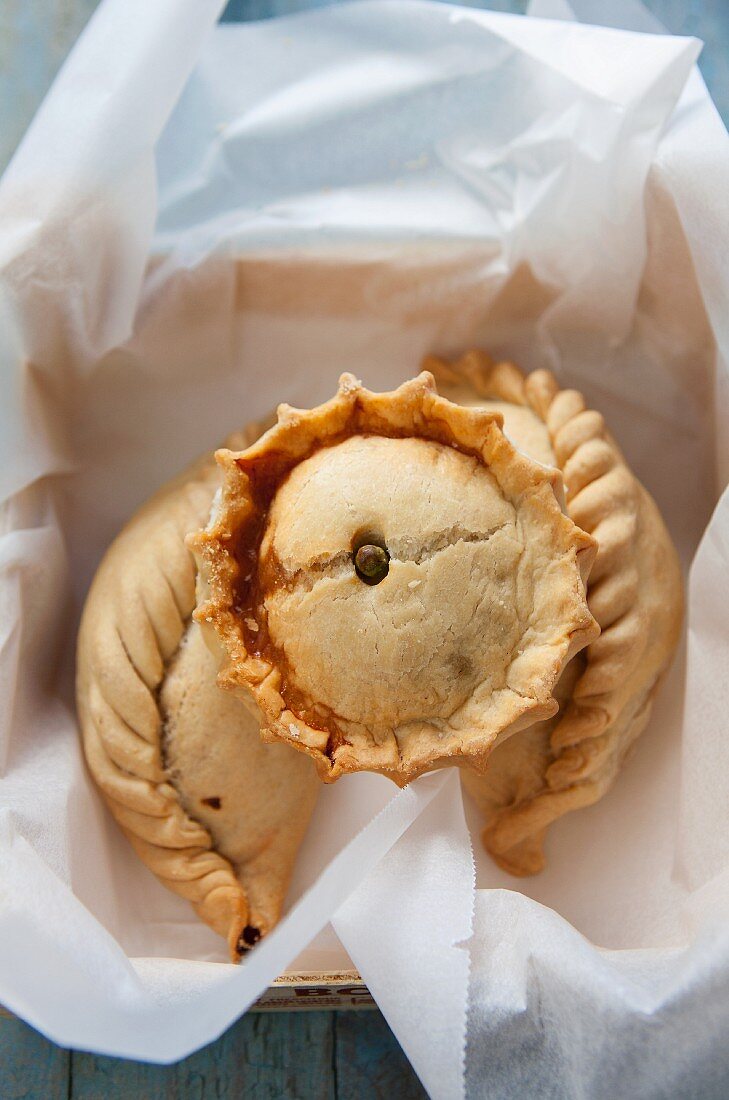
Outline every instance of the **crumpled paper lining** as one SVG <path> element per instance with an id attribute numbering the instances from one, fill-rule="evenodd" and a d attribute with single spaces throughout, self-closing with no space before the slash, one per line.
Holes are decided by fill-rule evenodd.
<path id="1" fill-rule="evenodd" d="M 353 370 L 373 388 L 394 385 L 417 368 L 421 355 L 480 343 L 531 368 L 547 364 L 600 408 L 663 510 L 686 564 L 691 560 L 726 475 L 727 139 L 694 72 L 675 111 L 697 44 L 423 4 L 356 4 L 285 21 L 207 32 L 220 5 L 107 0 L 88 28 L 0 186 L 3 496 L 0 680 L 11 703 L 2 716 L 4 776 L 0 790 L 0 1000 L 62 1043 L 153 1060 L 175 1060 L 216 1036 L 292 961 L 307 967 L 306 944 L 331 918 L 431 1095 L 654 1095 L 700 1071 L 707 1096 L 726 1070 L 717 1041 L 728 952 L 715 924 L 726 903 L 725 657 L 726 516 L 718 509 L 693 568 L 688 663 L 678 659 L 632 762 L 603 803 L 557 823 L 550 834 L 547 871 L 536 880 L 508 880 L 482 854 L 471 807 L 462 805 L 455 772 L 426 777 L 399 794 L 378 777 L 357 776 L 325 789 L 296 871 L 288 917 L 239 969 L 225 964 L 223 945 L 135 859 L 90 785 L 80 756 L 73 714 L 73 641 L 80 605 L 99 557 L 125 517 L 184 463 L 281 399 L 305 405 L 330 395 L 340 370 Z M 641 1047 L 636 1090 L 595 1068 Z M 307 958 L 344 958 L 326 934 Z M 480 887 L 474 895 L 469 819 Z M 467 1074 L 462 1071 L 468 1006 Z"/>

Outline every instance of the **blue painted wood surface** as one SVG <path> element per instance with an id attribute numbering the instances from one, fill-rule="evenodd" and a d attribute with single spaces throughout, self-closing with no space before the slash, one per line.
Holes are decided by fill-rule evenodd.
<path id="1" fill-rule="evenodd" d="M 415 1100 L 426 1095 L 382 1016 L 375 1012 L 316 1012 L 252 1014 L 238 1021 L 215 1043 L 174 1066 L 159 1067 L 59 1049 L 19 1020 L 0 1015 L 0 1100 L 201 1100 L 228 1098 L 232 1100 L 365 1100 L 371 1098 Z M 65 56 L 97 4 L 97 0 L 0 0 L 0 169 L 4 167 Z M 672 33 L 696 35 L 706 42 L 700 65 L 724 120 L 729 124 L 729 0 L 645 0 L 646 4 Z M 229 21 L 261 18 L 319 7 L 338 0 L 230 0 L 223 18 Z M 522 13 L 527 0 L 461 0 L 465 5 Z"/>

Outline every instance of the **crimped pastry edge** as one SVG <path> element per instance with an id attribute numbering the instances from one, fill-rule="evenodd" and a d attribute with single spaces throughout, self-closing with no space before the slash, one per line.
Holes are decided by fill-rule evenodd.
<path id="1" fill-rule="evenodd" d="M 231 961 L 239 962 L 247 947 L 244 936 L 248 926 L 249 908 L 246 894 L 229 861 L 216 850 L 208 829 L 187 814 L 164 766 L 162 744 L 164 721 L 159 695 L 167 671 L 190 622 L 195 605 L 195 561 L 183 543 L 187 533 L 207 518 L 219 476 L 212 453 L 197 461 L 151 498 L 132 518 L 110 546 L 98 568 L 85 603 L 78 637 L 76 687 L 77 708 L 86 763 L 111 813 L 139 857 L 165 886 L 190 902 L 200 918 L 227 941 Z M 162 542 L 146 566 L 154 568 L 163 560 L 167 569 L 148 587 L 145 579 L 126 594 L 121 625 L 115 621 L 118 612 L 111 598 L 125 578 L 126 543 L 146 525 L 151 525 L 161 512 L 164 519 Z M 245 446 L 257 438 L 271 422 L 253 423 L 227 440 L 229 446 Z"/>
<path id="2" fill-rule="evenodd" d="M 483 844 L 499 865 L 514 875 L 537 874 L 544 866 L 543 840 L 548 826 L 568 811 L 595 803 L 611 787 L 623 762 L 649 720 L 653 699 L 678 643 L 683 616 L 683 585 L 676 551 L 653 500 L 629 468 L 601 414 L 589 408 L 579 391 L 560 388 L 552 373 L 542 369 L 526 375 L 511 361 L 495 361 L 485 352 L 474 348 L 452 363 L 432 355 L 422 363 L 443 387 L 469 385 L 476 395 L 529 407 L 546 425 L 559 467 L 564 474 L 568 514 L 598 539 L 597 557 L 588 581 L 588 602 L 601 628 L 600 637 L 585 648 L 586 667 L 575 687 L 572 699 L 550 737 L 554 759 L 545 773 L 543 789 L 528 800 L 502 808 L 482 834 Z M 661 599 L 652 609 L 641 606 L 640 529 L 650 526 L 665 579 Z"/>

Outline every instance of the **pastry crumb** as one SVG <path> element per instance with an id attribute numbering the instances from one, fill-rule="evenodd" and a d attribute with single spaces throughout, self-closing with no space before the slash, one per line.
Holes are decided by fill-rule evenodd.
<path id="1" fill-rule="evenodd" d="M 293 739 L 299 739 L 300 735 L 300 732 L 298 728 L 294 723 L 290 723 L 288 728 L 291 735 Z"/>
<path id="2" fill-rule="evenodd" d="M 249 630 L 256 632 L 259 630 L 259 626 L 255 619 L 250 617 L 246 617 L 244 621 Z"/>

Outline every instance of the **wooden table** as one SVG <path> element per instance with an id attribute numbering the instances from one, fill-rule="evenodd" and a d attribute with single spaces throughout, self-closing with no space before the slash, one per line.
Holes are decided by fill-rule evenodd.
<path id="1" fill-rule="evenodd" d="M 216 1042 L 174 1066 L 159 1067 L 59 1049 L 21 1021 L 6 1015 L 0 1016 L 0 1100 L 203 1100 L 225 1098 L 232 1100 L 364 1100 L 371 1097 L 404 1100 L 426 1096 L 380 1012 L 306 1011 L 294 1013 L 257 1013 L 242 1018 Z M 0 102 L 3 106 L 0 133 L 0 169 L 4 167 L 65 56 L 99 0 L 0 0 Z M 729 0 L 644 0 L 672 33 L 697 35 L 706 42 L 700 65 L 724 120 L 729 124 Z M 256 19 L 325 5 L 328 0 L 230 0 L 224 18 L 230 20 Z M 468 6 L 523 13 L 527 0 L 461 0 Z"/>
<path id="2" fill-rule="evenodd" d="M 217 1041 L 174 1066 L 157 1066 L 69 1051 L 57 1047 L 18 1019 L 7 1017 L 0 1019 L 0 1097 L 4 1100 L 168 1100 L 338 1100 L 367 1100 L 381 1097 L 385 1100 L 421 1100 L 425 1093 L 380 1012 L 370 1010 L 336 1012 L 307 1010 L 288 1013 L 252 1013 L 242 1018 Z"/>

